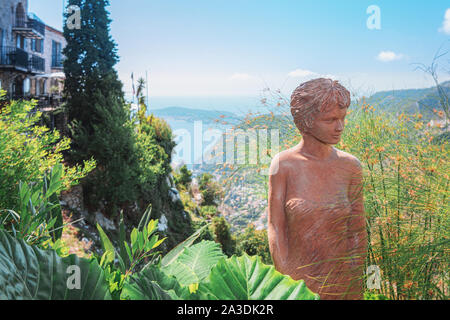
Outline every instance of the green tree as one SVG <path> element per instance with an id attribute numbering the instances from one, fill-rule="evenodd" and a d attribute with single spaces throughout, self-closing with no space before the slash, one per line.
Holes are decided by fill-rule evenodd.
<path id="1" fill-rule="evenodd" d="M 71 162 L 78 163 L 92 157 L 96 159 L 98 166 L 83 183 L 85 198 L 88 204 L 97 207 L 100 200 L 105 201 L 107 208 L 112 209 L 121 204 L 135 198 L 137 188 L 135 183 L 136 169 L 136 156 L 134 151 L 135 135 L 129 121 L 129 110 L 125 104 L 122 85 L 113 66 L 118 62 L 117 48 L 109 33 L 111 21 L 106 8 L 109 4 L 109 0 L 69 0 L 68 6 L 73 5 L 79 6 L 81 10 L 81 29 L 69 29 L 66 24 L 64 28 L 64 35 L 67 41 L 67 45 L 64 50 L 65 59 L 64 66 L 64 71 L 66 75 L 65 88 L 65 95 L 67 99 L 67 107 L 71 130 L 72 150 L 69 154 Z"/>
<path id="2" fill-rule="evenodd" d="M 172 138 L 172 131 L 165 121 L 152 115 L 150 116 L 144 116 L 140 117 L 140 123 L 138 127 L 136 150 L 139 162 L 139 175 L 138 179 L 140 192 L 147 199 L 146 194 L 149 192 L 161 199 L 162 183 L 171 171 L 171 157 L 172 151 L 175 145 Z M 145 103 L 141 105 L 145 108 Z"/>
<path id="3" fill-rule="evenodd" d="M 241 254 L 246 253 L 251 256 L 256 255 L 261 257 L 263 263 L 268 264 L 272 264 L 272 260 L 270 254 L 267 233 L 265 229 L 261 230 L 257 230 L 253 224 L 249 224 L 242 234 L 237 237 L 237 251 Z"/>
<path id="4" fill-rule="evenodd" d="M 213 180 L 213 176 L 208 173 L 203 173 L 199 179 L 199 189 L 202 195 L 202 201 L 201 206 L 218 206 L 219 202 L 223 196 L 223 190 L 221 186 L 217 182 Z"/>
<path id="5" fill-rule="evenodd" d="M 186 190 L 189 190 L 189 187 L 192 181 L 192 171 L 189 170 L 186 165 L 183 165 L 179 170 L 179 172 L 175 172 L 174 175 L 174 179 L 176 184 L 178 188 Z"/>
<path id="6" fill-rule="evenodd" d="M 236 241 L 231 234 L 230 230 L 230 226 L 223 216 L 219 217 L 217 216 L 212 219 L 212 227 L 215 239 L 216 242 L 220 243 L 223 251 L 227 256 L 232 256 L 236 251 Z"/>

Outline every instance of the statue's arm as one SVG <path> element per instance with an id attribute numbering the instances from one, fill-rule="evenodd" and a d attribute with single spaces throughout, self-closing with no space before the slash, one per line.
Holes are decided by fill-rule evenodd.
<path id="1" fill-rule="evenodd" d="M 288 252 L 287 227 L 285 213 L 284 209 L 286 193 L 286 176 L 281 167 L 279 156 L 276 156 L 272 162 L 269 172 L 268 210 L 268 238 L 270 251 L 275 267 L 279 272 L 284 273 L 287 271 L 285 267 L 287 262 Z"/>
<path id="2" fill-rule="evenodd" d="M 349 220 L 348 218 L 348 237 L 350 254 L 352 257 L 352 264 L 356 267 L 363 267 L 367 252 L 367 239 L 366 220 L 364 207 L 363 184 L 363 174 L 361 165 L 359 161 L 353 165 L 349 189 L 349 198 L 351 205 L 351 215 Z"/>

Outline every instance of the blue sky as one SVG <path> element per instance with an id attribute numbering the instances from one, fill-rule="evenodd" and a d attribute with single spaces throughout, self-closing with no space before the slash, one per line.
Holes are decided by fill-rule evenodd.
<path id="1" fill-rule="evenodd" d="M 130 75 L 133 71 L 136 77 L 145 76 L 145 70 L 149 71 L 150 97 L 165 97 L 258 96 L 263 88 L 280 89 L 287 95 L 301 82 L 320 76 L 328 76 L 339 80 L 356 94 L 368 94 L 381 90 L 427 87 L 432 85 L 431 79 L 421 71 L 415 71 L 414 63 L 429 64 L 439 47 L 450 50 L 450 4 L 448 0 L 419 1 L 393 0 L 386 1 L 342 0 L 289 1 L 239 0 L 218 1 L 210 0 L 111 0 L 112 35 L 118 45 L 120 60 L 117 69 L 127 91 L 131 90 Z M 30 11 L 35 13 L 48 24 L 61 29 L 63 0 L 29 0 Z M 380 7 L 380 29 L 369 30 L 366 23 L 370 15 L 365 12 L 371 4 Z M 449 70 L 450 54 L 439 62 Z M 449 71 L 440 73 L 441 80 L 450 79 Z"/>

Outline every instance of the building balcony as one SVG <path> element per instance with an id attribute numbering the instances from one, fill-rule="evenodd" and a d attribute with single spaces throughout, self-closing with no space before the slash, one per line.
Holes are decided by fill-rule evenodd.
<path id="1" fill-rule="evenodd" d="M 25 38 L 36 39 L 43 39 L 45 36 L 45 24 L 39 21 L 37 17 L 33 18 L 32 17 L 28 17 L 24 15 L 24 16 L 16 18 L 12 30 L 14 33 L 19 34 Z"/>
<path id="2" fill-rule="evenodd" d="M 44 73 L 45 71 L 45 59 L 42 58 L 35 55 L 31 55 L 29 63 L 29 71 L 33 73 Z"/>
<path id="3" fill-rule="evenodd" d="M 45 59 L 35 55 L 31 55 L 22 49 L 14 47 L 8 46 L 0 47 L 0 69 L 8 69 L 12 71 L 19 71 L 34 74 L 41 73 L 45 73 Z"/>
<path id="4" fill-rule="evenodd" d="M 0 47 L 0 69 L 10 69 L 27 72 L 29 68 L 29 56 L 27 52 L 22 49 L 14 47 L 8 46 Z"/>

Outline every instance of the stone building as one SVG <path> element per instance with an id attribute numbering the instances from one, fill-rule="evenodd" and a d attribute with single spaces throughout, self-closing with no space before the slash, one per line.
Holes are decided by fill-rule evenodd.
<path id="1" fill-rule="evenodd" d="M 62 32 L 47 25 L 35 15 L 28 12 L 28 0 L 0 0 L 0 85 L 2 89 L 7 91 L 7 99 L 28 99 L 32 98 L 38 100 L 40 106 L 50 106 L 60 101 L 64 77 L 62 65 L 62 50 L 66 44 Z"/>

